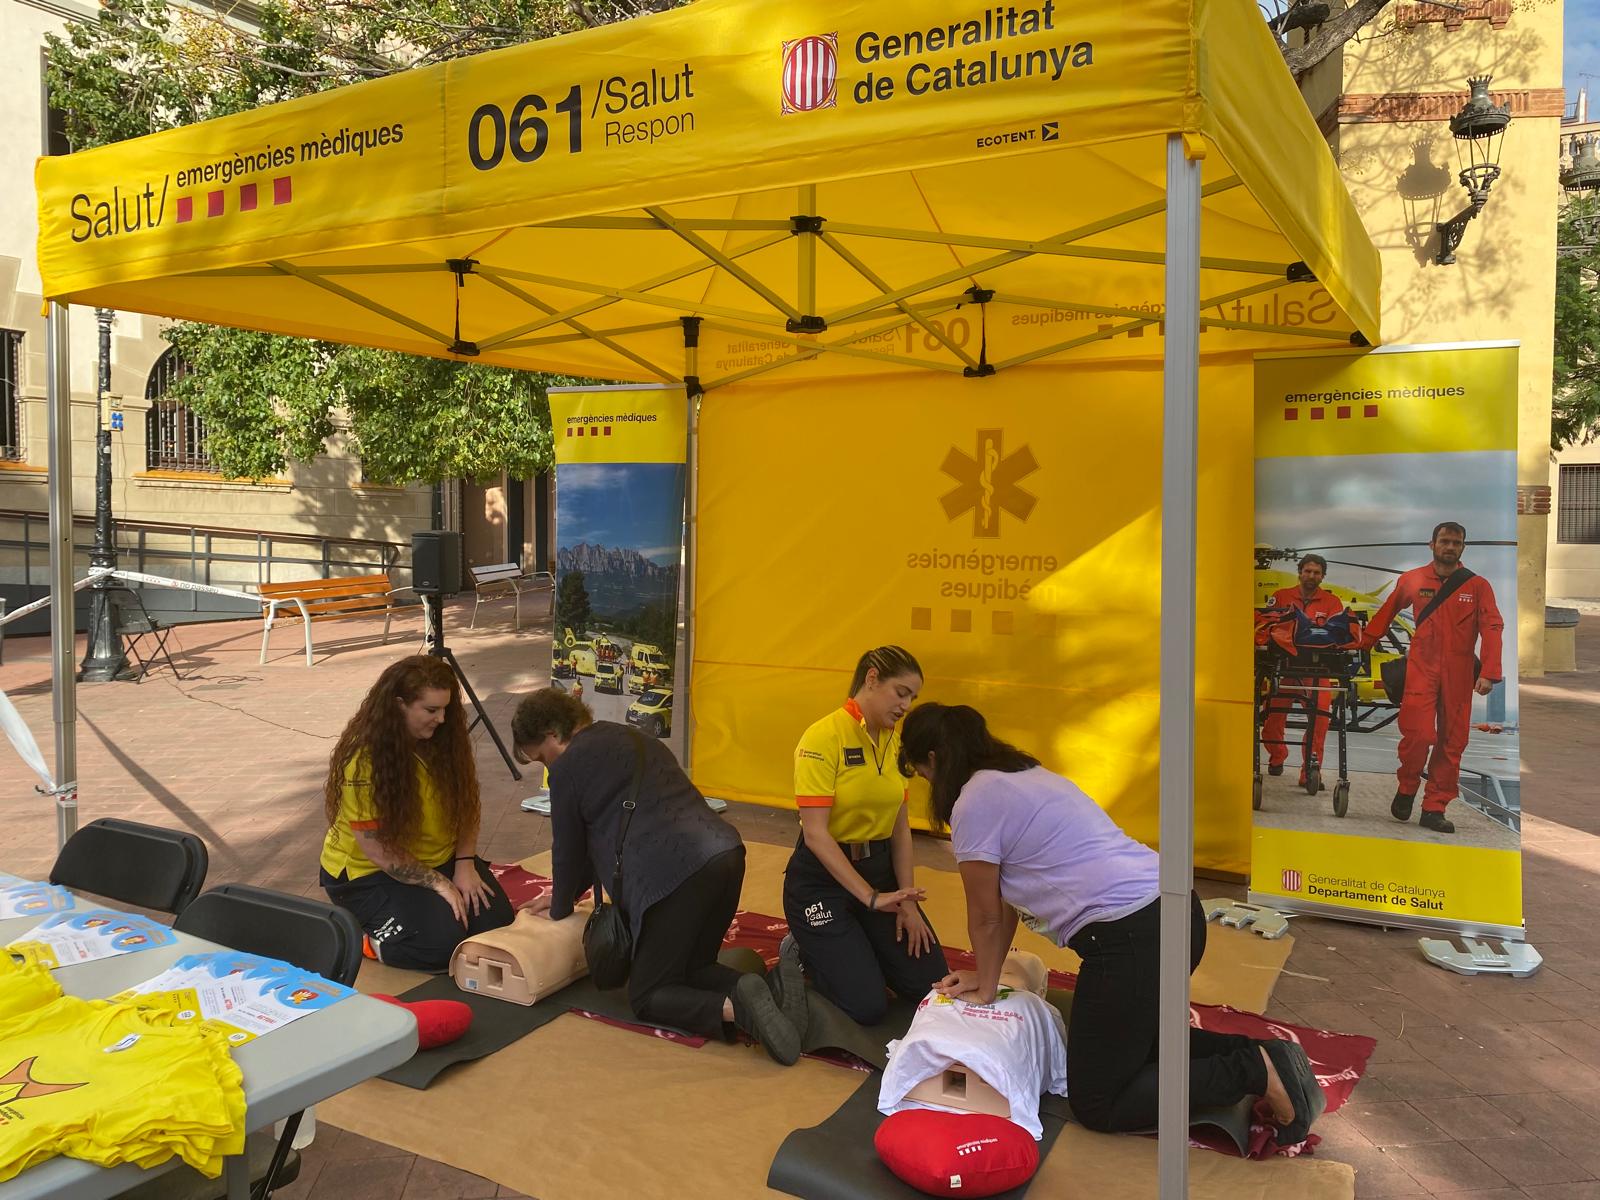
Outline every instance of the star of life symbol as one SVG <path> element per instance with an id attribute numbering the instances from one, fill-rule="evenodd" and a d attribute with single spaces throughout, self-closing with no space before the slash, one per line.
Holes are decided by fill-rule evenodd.
<path id="1" fill-rule="evenodd" d="M 1037 501 L 1036 497 L 1019 486 L 1019 482 L 1037 470 L 1038 463 L 1027 445 L 1009 454 L 1004 453 L 1002 429 L 977 430 L 975 456 L 951 447 L 940 469 L 960 485 L 942 496 L 940 501 L 949 519 L 954 520 L 970 511 L 973 515 L 973 537 L 996 538 L 1000 535 L 1000 518 L 1002 510 L 1023 521 L 1028 519 Z"/>

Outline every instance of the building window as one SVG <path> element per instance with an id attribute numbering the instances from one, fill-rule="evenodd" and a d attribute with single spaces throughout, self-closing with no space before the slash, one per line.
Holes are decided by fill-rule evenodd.
<path id="1" fill-rule="evenodd" d="M 1557 542 L 1567 544 L 1600 544 L 1600 463 L 1565 465 L 1560 466 L 1557 524 Z"/>
<path id="2" fill-rule="evenodd" d="M 179 401 L 166 399 L 166 395 L 174 383 L 183 376 L 186 367 L 173 350 L 168 350 L 156 363 L 147 381 L 146 398 L 151 403 L 146 418 L 147 470 L 213 473 L 215 469 L 206 448 L 207 432 L 203 421 Z"/>
<path id="3" fill-rule="evenodd" d="M 21 403 L 22 333 L 10 330 L 0 330 L 0 460 L 21 461 L 25 458 Z"/>

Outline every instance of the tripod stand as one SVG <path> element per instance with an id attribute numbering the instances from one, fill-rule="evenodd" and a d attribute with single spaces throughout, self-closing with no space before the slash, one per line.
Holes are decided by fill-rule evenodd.
<path id="1" fill-rule="evenodd" d="M 453 653 L 445 644 L 441 597 L 436 594 L 420 593 L 425 612 L 425 627 L 426 655 L 444 659 L 449 665 L 476 713 L 468 728 L 469 732 L 481 722 L 487 730 L 514 780 L 520 781 L 522 776 Z"/>

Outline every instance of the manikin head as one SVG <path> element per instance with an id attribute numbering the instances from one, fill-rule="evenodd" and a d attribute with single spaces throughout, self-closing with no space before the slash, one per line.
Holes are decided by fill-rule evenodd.
<path id="1" fill-rule="evenodd" d="M 1012 949 L 1005 960 L 1000 976 L 1000 984 L 1017 991 L 1029 991 L 1041 997 L 1045 997 L 1048 986 L 1048 971 L 1043 961 L 1036 954 L 1023 950 Z"/>

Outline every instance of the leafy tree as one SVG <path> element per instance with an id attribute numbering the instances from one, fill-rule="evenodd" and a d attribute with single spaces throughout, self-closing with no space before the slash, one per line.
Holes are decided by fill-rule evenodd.
<path id="1" fill-rule="evenodd" d="M 1554 399 L 1552 422 L 1552 447 L 1558 449 L 1571 444 L 1590 441 L 1600 434 L 1600 242 L 1595 241 L 1600 229 L 1600 199 L 1586 198 L 1572 201 L 1559 215 L 1555 306 Z"/>
<path id="2" fill-rule="evenodd" d="M 254 29 L 218 11 L 155 0 L 104 0 L 97 19 L 71 24 L 65 37 L 47 37 L 46 72 L 53 106 L 63 114 L 69 142 L 76 150 L 107 144 L 367 79 L 675 6 L 676 0 L 263 0 Z M 184 322 L 166 334 L 190 368 L 172 391 L 207 423 L 211 459 L 226 476 L 259 478 L 281 473 L 288 462 L 315 458 L 334 429 L 330 406 L 345 408 L 369 477 L 393 483 L 530 474 L 549 466 L 551 450 L 545 386 L 567 380 L 471 363 L 460 363 Z"/>
<path id="3" fill-rule="evenodd" d="M 563 574 L 556 598 L 556 629 L 561 630 L 570 629 L 578 640 L 584 640 L 592 618 L 590 601 L 582 571 L 572 570 Z"/>

